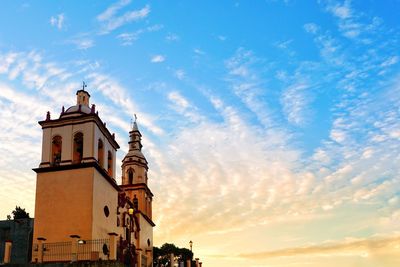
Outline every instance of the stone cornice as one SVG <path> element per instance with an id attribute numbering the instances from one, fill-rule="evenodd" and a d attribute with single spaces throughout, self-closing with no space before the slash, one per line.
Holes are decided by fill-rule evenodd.
<path id="1" fill-rule="evenodd" d="M 137 183 L 133 184 L 119 185 L 119 187 L 126 191 L 141 189 L 145 190 L 147 194 L 151 195 L 152 197 L 154 196 L 150 189 L 149 188 L 146 183 Z"/>

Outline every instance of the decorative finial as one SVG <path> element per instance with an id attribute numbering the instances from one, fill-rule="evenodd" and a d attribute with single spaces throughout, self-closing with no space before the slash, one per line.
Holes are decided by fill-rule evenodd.
<path id="1" fill-rule="evenodd" d="M 50 119 L 50 113 L 51 112 L 47 111 L 46 116 L 46 121 L 49 121 Z"/>
<path id="2" fill-rule="evenodd" d="M 82 85 L 82 90 L 86 90 L 84 89 L 88 86 L 87 85 L 83 80 Z"/>
<path id="3" fill-rule="evenodd" d="M 134 115 L 135 121 L 134 120 L 135 124 L 137 120 L 137 115 L 135 113 Z"/>

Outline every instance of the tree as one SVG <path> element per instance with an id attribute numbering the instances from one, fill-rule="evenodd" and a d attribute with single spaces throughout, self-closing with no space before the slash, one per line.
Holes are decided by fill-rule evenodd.
<path id="1" fill-rule="evenodd" d="M 186 260 L 190 259 L 191 261 L 193 258 L 193 252 L 186 248 L 180 248 L 178 254 L 181 255 L 182 259 L 186 261 Z"/>
<path id="2" fill-rule="evenodd" d="M 171 243 L 165 243 L 159 248 L 157 247 L 153 247 L 153 251 L 154 261 L 155 266 L 160 266 L 162 263 L 165 267 L 165 264 L 169 263 L 170 258 L 170 254 L 172 254 L 172 253 L 180 258 L 180 260 L 184 261 L 186 265 L 186 260 L 190 259 L 191 261 L 193 258 L 193 252 L 186 248 L 180 248 L 175 245 Z"/>
<path id="3" fill-rule="evenodd" d="M 178 247 L 171 243 L 172 244 L 168 243 L 166 243 L 162 245 L 160 249 L 161 251 L 164 255 L 174 253 L 172 254 L 177 255 L 177 253 L 179 249 Z"/>
<path id="4" fill-rule="evenodd" d="M 14 220 L 18 219 L 21 219 L 30 218 L 29 215 L 30 214 L 25 211 L 25 210 L 18 206 L 16 206 L 15 210 L 12 211 L 13 218 Z"/>

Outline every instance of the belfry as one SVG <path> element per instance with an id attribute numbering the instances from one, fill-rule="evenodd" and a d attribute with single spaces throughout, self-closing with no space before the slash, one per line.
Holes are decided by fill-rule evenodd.
<path id="1" fill-rule="evenodd" d="M 121 188 L 123 188 L 130 200 L 133 201 L 137 198 L 138 204 L 138 209 L 147 220 L 152 224 L 152 199 L 153 195 L 148 186 L 148 178 L 147 174 L 148 168 L 148 163 L 141 150 L 142 149 L 141 138 L 141 134 L 139 130 L 135 119 L 132 125 L 132 128 L 130 132 L 129 150 L 122 161 L 122 183 Z"/>
<path id="2" fill-rule="evenodd" d="M 110 132 L 105 123 L 101 120 L 94 104 L 90 106 L 90 95 L 85 89 L 84 83 L 81 89 L 76 92 L 76 104 L 66 109 L 62 107 L 60 117 L 53 119 L 48 111 L 45 120 L 39 122 L 43 130 L 41 163 L 34 170 L 37 174 L 34 229 L 32 258 L 34 262 L 94 260 L 98 259 L 124 260 L 128 257 L 139 266 L 152 266 L 153 249 L 153 229 L 155 225 L 152 220 L 152 201 L 153 195 L 147 184 L 148 163 L 141 151 L 141 134 L 135 121 L 130 132 L 129 150 L 122 162 L 122 184 L 118 185 L 116 179 L 116 152 L 119 146 L 115 139 L 115 134 Z M 51 244 L 64 244 L 71 255 L 51 256 L 51 250 L 45 248 Z M 94 248 L 97 243 L 101 244 L 102 248 Z M 84 255 L 82 251 L 88 251 L 92 254 Z"/>

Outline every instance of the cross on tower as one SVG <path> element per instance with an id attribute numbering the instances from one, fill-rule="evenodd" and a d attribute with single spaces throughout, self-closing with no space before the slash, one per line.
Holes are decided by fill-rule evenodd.
<path id="1" fill-rule="evenodd" d="M 135 122 L 136 124 L 137 118 L 136 114 L 134 114 L 134 115 L 134 119 L 135 120 L 131 119 L 131 129 L 135 128 L 134 127 Z"/>
<path id="2" fill-rule="evenodd" d="M 88 86 L 87 85 L 83 80 L 82 85 L 82 90 L 86 90 L 84 89 Z"/>

